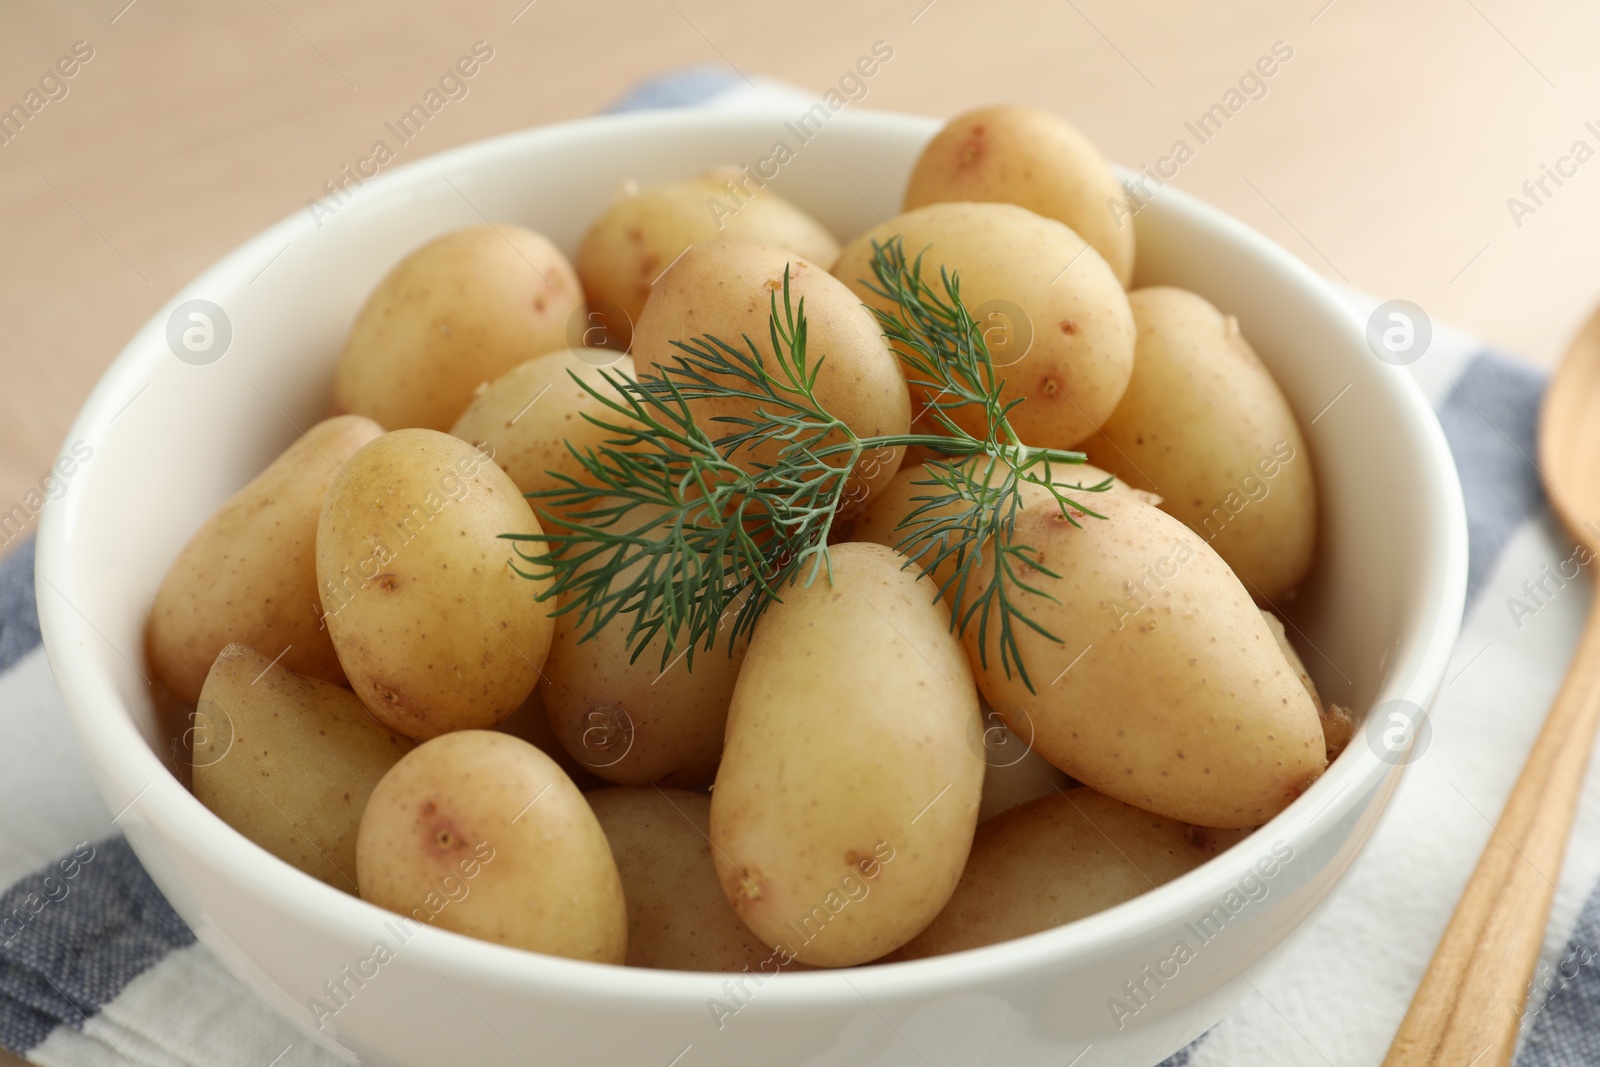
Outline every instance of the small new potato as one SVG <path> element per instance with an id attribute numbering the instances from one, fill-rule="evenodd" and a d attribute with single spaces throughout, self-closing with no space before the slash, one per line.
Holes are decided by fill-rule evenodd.
<path id="1" fill-rule="evenodd" d="M 1096 248 L 1124 289 L 1131 283 L 1135 254 L 1133 213 L 1112 168 L 1088 138 L 1064 118 L 1045 110 L 1015 105 L 996 105 L 970 110 L 950 120 L 922 151 L 908 182 L 902 209 L 908 211 L 934 202 L 987 201 L 1012 203 L 1065 224 Z"/>
<path id="2" fill-rule="evenodd" d="M 660 376 L 684 354 L 671 343 L 695 341 L 709 335 L 745 350 L 744 338 L 749 337 L 769 361 L 773 359 L 770 322 L 773 299 L 782 315 L 786 269 L 792 305 L 804 300 L 807 319 L 807 367 L 820 363 L 814 391 L 821 407 L 846 424 L 857 437 L 905 434 L 911 422 L 911 402 L 904 375 L 875 320 L 853 292 L 814 263 L 777 246 L 746 241 L 720 240 L 691 247 L 657 282 L 635 329 L 632 351 L 640 377 Z M 694 398 L 687 403 L 697 424 L 715 439 L 738 432 L 740 428 L 717 419 L 753 417 L 760 404 L 742 397 Z M 862 458 L 854 469 L 849 506 L 858 507 L 898 470 L 903 448 L 895 447 Z M 741 447 L 732 457 L 746 471 L 775 461 L 783 442 L 769 441 L 753 448 Z M 843 439 L 834 433 L 827 443 Z"/>
<path id="3" fill-rule="evenodd" d="M 873 244 L 900 237 L 908 261 L 923 253 L 922 278 L 943 298 L 940 267 L 958 273 L 962 300 L 984 333 L 1005 403 L 1021 400 L 1008 416 L 1021 441 L 1032 447 L 1072 449 L 1111 415 L 1128 384 L 1134 361 L 1134 325 L 1125 291 L 1101 255 L 1066 225 L 1009 203 L 936 203 L 910 211 L 865 233 L 846 246 L 832 270 L 864 303 L 887 312 L 898 308 L 867 286 L 875 283 Z M 966 432 L 981 439 L 987 432 L 987 416 L 979 404 L 951 410 L 951 418 Z M 919 412 L 934 398 L 921 387 L 914 399 Z"/>
<path id="4" fill-rule="evenodd" d="M 500 535 L 540 536 L 542 529 L 512 480 L 492 461 L 460 439 L 433 430 L 409 429 L 390 432 L 357 451 L 328 490 L 317 533 L 317 573 L 326 626 L 352 687 L 382 724 L 419 741 L 453 730 L 489 727 L 514 712 L 531 693 L 550 647 L 554 623 L 537 599 L 549 583 L 522 577 L 511 567 L 511 544 Z"/>
<path id="5" fill-rule="evenodd" d="M 493 731 L 463 730 L 420 744 L 383 777 L 373 792 L 360 825 L 357 860 L 362 899 L 400 914 L 466 935 L 532 951 L 594 962 L 622 963 L 626 957 L 628 922 L 621 881 L 605 835 L 581 793 L 547 755 L 517 738 Z"/>
<path id="6" fill-rule="evenodd" d="M 368 416 L 390 429 L 421 427 L 447 432 L 480 387 L 536 356 L 568 347 L 568 323 L 583 306 L 583 294 L 572 266 L 550 240 L 520 226 L 501 224 L 470 227 L 442 235 L 409 254 L 380 281 L 359 312 L 344 345 L 335 376 L 335 401 L 339 410 Z"/>
<path id="7" fill-rule="evenodd" d="M 1284 622 L 1270 611 L 1263 609 L 1261 614 L 1286 660 L 1307 692 L 1315 706 L 1321 710 L 1323 704 L 1314 682 L 1307 671 L 1301 658 L 1288 637 Z"/>
<path id="8" fill-rule="evenodd" d="M 987 763 L 979 818 L 981 823 L 1011 808 L 1069 785 L 1071 778 L 1033 751 L 1033 724 L 1029 721 L 1017 722 L 1017 733 L 1008 728 L 997 712 L 985 707 L 980 741 Z M 903 468 L 846 528 L 842 540 L 871 542 L 894 548 L 911 530 L 899 528 L 903 520 L 926 503 L 922 498 L 942 492 L 940 486 L 923 484 L 931 480 L 931 474 L 920 465 Z M 1055 484 L 1091 509 L 1103 491 L 1141 499 L 1147 497 L 1090 464 L 1066 465 L 1055 469 Z M 1024 482 L 1021 493 L 1025 501 L 1054 501 L 1050 493 L 1043 487 Z M 954 574 L 954 562 L 948 561 L 934 568 L 932 579 L 939 588 Z M 930 516 L 945 516 L 952 510 L 945 506 L 926 513 Z M 997 464 L 985 482 L 992 482 L 1004 473 Z M 1110 487 L 1100 492 L 1085 492 L 1077 488 L 1093 489 L 1110 480 Z M 987 464 L 988 460 L 974 457 L 967 465 Z M 947 457 L 932 456 L 933 462 L 951 462 Z M 947 603 L 953 600 L 953 588 L 944 595 Z M 932 562 L 931 554 L 920 562 Z"/>
<path id="9" fill-rule="evenodd" d="M 582 342 L 625 350 L 655 281 L 687 247 L 721 238 L 752 240 L 780 247 L 827 269 L 838 255 L 839 243 L 821 224 L 770 189 L 751 187 L 751 179 L 736 167 L 722 166 L 696 177 L 644 188 L 629 187 L 595 220 L 583 238 L 576 257 L 577 271 L 591 304 L 592 335 Z"/>
<path id="10" fill-rule="evenodd" d="M 965 872 L 950 902 L 929 927 L 890 959 L 911 960 L 985 946 L 1049 929 L 1102 911 L 1179 877 L 1242 839 L 1241 832 L 1204 829 L 1142 811 L 1085 787 L 1043 796 L 980 825 Z"/>
<path id="11" fill-rule="evenodd" d="M 759 976 L 804 968 L 761 942 L 743 923 L 728 904 L 716 876 L 709 840 L 710 797 L 703 793 L 650 787 L 617 787 L 590 792 L 585 796 L 611 845 L 629 910 L 627 965 L 671 970 L 736 972 L 747 970 Z"/>
<path id="12" fill-rule="evenodd" d="M 1288 637 L 1284 623 L 1270 611 L 1262 610 L 1262 616 L 1277 641 L 1286 660 L 1294 671 L 1318 710 L 1324 736 L 1326 759 L 1331 763 L 1346 747 L 1355 730 L 1354 720 L 1350 710 L 1336 704 L 1323 702 L 1309 673 L 1305 667 L 1302 659 Z"/>
<path id="13" fill-rule="evenodd" d="M 351 691 L 323 680 L 300 676 L 243 644 L 230 644 L 219 653 L 208 675 L 188 734 L 192 742 L 193 792 L 204 805 L 240 833 L 284 861 L 336 888 L 357 892 L 356 836 L 369 795 L 382 777 L 414 744 L 377 723 Z"/>
<path id="14" fill-rule="evenodd" d="M 714 647 L 677 648 L 664 663 L 665 633 L 658 635 L 635 658 L 629 643 L 636 616 L 620 612 L 592 636 L 586 637 L 592 623 L 572 610 L 555 615 L 555 631 L 539 691 L 554 733 L 570 757 L 592 774 L 623 785 L 659 784 L 702 790 L 714 780 L 722 753 L 729 705 L 749 639 L 743 635 L 731 646 L 726 628 L 717 634 Z M 626 529 L 645 537 L 644 527 L 665 515 L 663 509 L 641 504 L 630 512 Z M 614 575 L 608 589 L 618 591 L 635 578 L 642 561 Z M 586 575 L 609 557 L 580 569 Z M 725 627 L 736 614 L 736 608 L 725 614 Z"/>
<path id="15" fill-rule="evenodd" d="M 1128 296 L 1138 330 L 1134 372 L 1121 402 L 1095 435 L 1082 444 L 1092 461 L 1136 487 L 1161 494 L 1164 509 L 1191 527 L 1231 566 L 1259 602 L 1273 602 L 1292 590 L 1309 573 L 1316 540 L 1317 494 L 1312 460 L 1296 419 L 1284 395 L 1240 331 L 1238 323 L 1192 292 L 1168 287 L 1139 289 Z"/>
<path id="16" fill-rule="evenodd" d="M 976 825 L 984 773 L 977 699 L 970 671 L 949 626 L 949 615 L 927 580 L 902 567 L 905 558 L 879 545 L 848 543 L 831 548 L 831 564 L 809 585 L 788 586 L 756 626 L 730 708 L 725 751 L 711 801 L 711 837 L 722 891 L 746 925 L 765 943 L 808 965 L 850 966 L 875 959 L 909 941 L 939 913 L 959 879 Z"/>
<path id="17" fill-rule="evenodd" d="M 154 599 L 145 634 L 146 653 L 153 673 L 183 704 L 194 705 L 217 654 L 233 641 L 284 654 L 281 663 L 297 673 L 340 683 L 345 677 L 326 629 L 321 625 L 316 576 L 315 537 L 323 499 L 340 466 L 361 447 L 382 434 L 382 428 L 365 417 L 343 416 L 319 422 L 227 501 L 194 534 L 171 565 Z"/>
<path id="18" fill-rule="evenodd" d="M 1007 727 L 996 711 L 985 708 L 983 742 L 986 764 L 979 816 L 980 825 L 1003 813 L 1039 797 L 1077 787 L 1070 777 L 1052 765 L 1032 749 L 1030 740 L 1019 736 Z M 1027 732 L 1028 723 L 1018 725 Z"/>
<path id="19" fill-rule="evenodd" d="M 1102 519 L 1081 519 L 1075 527 L 1050 500 L 1026 505 L 1017 516 L 1012 544 L 1031 547 L 1039 569 L 1029 569 L 1025 579 L 1048 597 L 1019 593 L 1017 603 L 1049 636 L 1021 624 L 1012 627 L 1033 691 L 1014 667 L 1007 676 L 998 648 L 997 625 L 981 647 L 976 624 L 962 635 L 985 698 L 1019 734 L 1033 733 L 1033 747 L 1048 761 L 1090 787 L 1145 810 L 1202 826 L 1234 828 L 1262 825 L 1308 787 L 1326 768 L 1325 750 L 1317 710 L 1249 595 L 1221 558 L 1188 528 L 1155 506 L 1108 492 L 1095 502 Z M 992 559 L 985 557 L 972 574 L 981 587 L 990 581 Z"/>
<path id="20" fill-rule="evenodd" d="M 526 701 L 511 715 L 495 724 L 494 728 L 531 744 L 553 759 L 583 793 L 612 784 L 591 773 L 569 754 L 556 736 L 545 710 L 540 686 L 536 685 Z"/>
<path id="21" fill-rule="evenodd" d="M 555 475 L 564 475 L 586 483 L 589 479 L 572 449 L 581 454 L 607 446 L 619 436 L 594 425 L 588 416 L 616 425 L 628 425 L 632 421 L 600 401 L 578 381 L 621 402 L 621 397 L 607 380 L 634 378 L 632 357 L 606 349 L 566 349 L 534 358 L 501 376 L 474 398 L 450 431 L 492 457 L 524 494 L 567 486 Z M 542 526 L 553 531 L 568 512 L 545 501 L 531 501 Z"/>
<path id="22" fill-rule="evenodd" d="M 923 464 L 902 467 L 861 512 L 844 524 L 841 540 L 873 542 L 895 549 L 904 538 L 922 529 L 921 525 L 901 528 L 901 523 L 928 504 L 930 497 L 948 494 L 948 488 L 934 483 L 934 476 Z M 1133 494 L 1132 490 L 1101 469 L 1085 463 L 1053 467 L 1055 486 L 1071 499 L 1093 510 L 1099 498 L 1107 493 Z M 985 471 L 984 485 L 1002 480 L 1006 468 L 986 457 L 974 457 L 956 465 Z M 1020 484 L 1022 499 L 1026 502 L 1055 500 L 1045 487 L 1025 482 Z M 951 559 L 932 569 L 935 588 L 944 588 L 956 565 Z M 955 517 L 959 509 L 953 504 L 925 512 L 919 519 Z M 919 568 L 933 562 L 937 552 L 930 552 L 912 565 Z M 956 462 L 947 457 L 933 457 L 935 463 Z M 1110 480 L 1109 488 L 1098 489 Z M 946 593 L 948 599 L 953 596 L 953 589 Z"/>

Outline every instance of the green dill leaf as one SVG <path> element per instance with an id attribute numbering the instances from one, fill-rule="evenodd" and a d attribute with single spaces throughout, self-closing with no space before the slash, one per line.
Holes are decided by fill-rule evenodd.
<path id="1" fill-rule="evenodd" d="M 711 335 L 673 342 L 677 354 L 655 374 L 634 380 L 605 371 L 598 387 L 573 376 L 607 411 L 585 417 L 609 435 L 601 448 L 570 449 L 584 476 L 553 475 L 556 486 L 528 495 L 567 517 L 562 526 L 540 535 L 513 535 L 516 573 L 549 583 L 538 599 L 558 601 L 557 614 L 575 615 L 583 640 L 629 616 L 628 646 L 634 659 L 659 640 L 662 669 L 725 641 L 729 653 L 792 582 L 809 583 L 829 570 L 828 543 L 858 460 L 874 449 L 923 444 L 949 458 L 925 464 L 927 493 L 901 524 L 906 565 L 939 577 L 939 593 L 951 601 L 953 630 L 977 626 L 981 661 L 987 666 L 991 636 L 1007 676 L 1015 673 L 1032 689 L 1017 639 L 1024 629 L 1055 640 L 1029 613 L 1030 599 L 1050 596 L 1027 576 L 1050 575 L 1031 548 L 1012 542 L 1025 485 L 1046 488 L 1069 521 L 1100 516 L 1068 493 L 1096 493 L 1110 488 L 1109 478 L 1093 486 L 1056 484 L 1055 467 L 1084 463 L 1082 452 L 1031 448 L 1018 439 L 1007 417 L 1017 402 L 1006 402 L 979 325 L 961 301 L 959 276 L 940 268 L 937 289 L 924 278 L 922 256 L 908 262 L 898 238 L 874 246 L 872 290 L 893 309 L 870 308 L 913 388 L 931 397 L 928 412 L 944 433 L 859 437 L 818 400 L 817 385 L 824 361 L 808 354 L 805 301 L 792 299 L 789 273 L 771 298 L 765 348 L 746 335 L 739 345 Z M 987 429 L 981 438 L 961 429 L 950 413 L 973 405 L 981 409 Z M 695 420 L 699 401 L 715 401 L 740 412 Z"/>

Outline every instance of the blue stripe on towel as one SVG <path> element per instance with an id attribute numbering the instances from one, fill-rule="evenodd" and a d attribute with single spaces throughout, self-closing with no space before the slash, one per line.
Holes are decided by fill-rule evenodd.
<path id="1" fill-rule="evenodd" d="M 35 541 L 31 538 L 0 561 L 0 673 L 40 644 L 41 640 L 34 588 L 34 563 Z"/>
<path id="2" fill-rule="evenodd" d="M 1474 358 L 1439 408 L 1438 415 L 1456 463 L 1464 493 L 1469 532 L 1468 604 L 1472 603 L 1514 532 L 1545 505 L 1537 467 L 1537 425 L 1539 405 L 1548 378 L 1542 371 L 1488 352 Z"/>
<path id="3" fill-rule="evenodd" d="M 739 83 L 742 79 L 738 74 L 726 68 L 711 66 L 700 66 L 665 74 L 638 84 L 622 98 L 608 108 L 607 112 L 623 112 L 693 106 L 704 102 Z"/>
<path id="4" fill-rule="evenodd" d="M 1197 1038 L 1187 1046 L 1172 1055 L 1157 1067 L 1187 1067 L 1194 1052 L 1211 1031 L 1208 1030 Z"/>
<path id="5" fill-rule="evenodd" d="M 1575 930 L 1553 969 L 1540 969 L 1534 980 L 1534 995 L 1544 994 L 1543 1005 L 1530 1005 L 1532 1028 L 1516 1062 L 1518 1067 L 1589 1067 L 1600 1062 L 1600 1027 L 1595 1024 L 1600 1015 L 1600 890 L 1586 901 Z"/>
<path id="6" fill-rule="evenodd" d="M 149 878 L 124 838 L 117 836 L 92 844 L 93 856 L 83 861 L 88 847 L 80 848 L 76 867 L 54 864 L 25 878 L 0 895 L 0 1046 L 24 1052 L 42 1042 L 60 1024 L 82 1029 L 85 1020 L 115 998 L 125 986 L 172 951 L 193 943 L 195 938 Z"/>

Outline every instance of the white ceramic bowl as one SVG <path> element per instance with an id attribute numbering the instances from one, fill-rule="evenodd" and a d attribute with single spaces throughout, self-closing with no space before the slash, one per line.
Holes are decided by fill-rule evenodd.
<path id="1" fill-rule="evenodd" d="M 372 1063 L 510 1065 L 538 1062 L 652 1067 L 718 1065 L 1153 1064 L 1206 1029 L 1240 996 L 1247 976 L 1281 949 L 1354 861 L 1395 789 L 1400 771 L 1359 737 L 1306 794 L 1248 841 L 1174 882 L 1083 921 L 993 947 L 919 962 L 733 983 L 727 976 L 624 969 L 540 956 L 425 928 L 400 945 L 390 915 L 279 862 L 212 816 L 163 766 L 163 737 L 142 676 L 142 624 L 164 569 L 202 519 L 328 409 L 335 356 L 361 299 L 392 262 L 437 233 L 492 218 L 532 226 L 569 250 L 624 178 L 649 183 L 767 156 L 790 116 L 668 112 L 597 118 L 519 133 L 423 159 L 371 182 L 329 219 L 302 210 L 232 253 L 186 288 L 138 333 L 96 387 L 68 438 L 90 443 L 94 455 L 43 515 L 37 557 L 40 612 L 49 656 L 107 802 L 153 878 L 202 941 L 249 987 L 310 1033 L 318 1031 L 308 1002 L 334 980 L 350 992 L 319 1033 Z M 1138 282 L 1187 286 L 1234 314 L 1298 410 L 1316 459 L 1324 519 L 1315 575 L 1290 608 L 1322 693 L 1362 711 L 1399 698 L 1427 708 L 1439 685 L 1462 615 L 1466 552 L 1464 515 L 1456 473 L 1433 414 L 1405 373 L 1376 360 L 1322 279 L 1271 242 L 1203 204 L 1167 188 L 1138 215 Z M 846 111 L 799 151 L 777 182 L 782 191 L 846 238 L 895 213 L 911 162 L 938 124 L 928 119 Z M 232 344 L 218 362 L 196 366 L 176 358 L 166 339 L 169 312 L 194 297 L 217 303 L 232 322 Z M 1228 897 L 1274 847 L 1291 856 L 1236 913 Z M 346 977 L 383 940 L 394 957 L 358 984 Z M 1226 920 L 1204 945 L 1195 932 L 1220 904 Z M 1188 963 L 1166 963 L 1179 939 L 1195 950 Z M 740 1009 L 717 1024 L 712 1002 Z"/>

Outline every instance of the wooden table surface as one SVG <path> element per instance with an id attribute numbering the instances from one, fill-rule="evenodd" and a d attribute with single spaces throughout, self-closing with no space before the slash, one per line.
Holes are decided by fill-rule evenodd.
<path id="1" fill-rule="evenodd" d="M 321 184 L 358 155 L 476 41 L 489 42 L 497 57 L 405 152 L 408 159 L 504 131 L 596 112 L 642 77 L 698 63 L 733 68 L 821 91 L 880 38 L 895 49 L 861 106 L 947 115 L 981 102 L 1020 101 L 1058 109 L 1124 164 L 1154 163 L 1214 104 L 1277 42 L 1293 55 L 1181 169 L 1174 181 L 1264 231 L 1326 275 L 1386 297 L 1402 297 L 1527 359 L 1549 365 L 1600 295 L 1600 159 L 1600 69 L 1592 61 L 1600 8 L 1568 0 L 1526 6 L 1507 0 L 1237 0 L 1224 6 L 1140 0 L 815 0 L 807 5 L 717 0 L 342 0 L 54 0 L 5 0 L 0 6 L 0 110 L 44 84 L 44 104 L 19 132 L 0 134 L 0 515 L 38 484 L 83 397 L 129 335 L 178 288 L 240 241 L 321 195 Z M 73 77 L 48 80 L 59 62 Z"/>
<path id="2" fill-rule="evenodd" d="M 982 101 L 1023 101 L 1057 109 L 1085 129 L 1114 160 L 1154 164 L 1181 138 L 1197 148 L 1174 181 L 1266 232 L 1323 273 L 1386 297 L 1403 297 L 1528 359 L 1549 364 L 1600 294 L 1600 259 L 1590 251 L 1600 214 L 1600 72 L 1588 51 L 1600 33 L 1600 8 L 1570 0 L 1523 6 L 1508 0 L 1303 0 L 1236 0 L 1228 5 L 1100 0 L 817 0 L 806 6 L 702 0 L 389 0 L 235 0 L 7 0 L 0 8 L 0 108 L 19 103 L 61 59 L 92 51 L 0 153 L 0 514 L 39 482 L 85 394 L 128 336 L 179 287 L 240 241 L 305 204 L 478 39 L 490 43 L 497 58 L 404 152 L 407 159 L 500 132 L 596 112 L 640 78 L 692 64 L 730 66 L 821 91 L 879 38 L 896 50 L 861 106 L 947 115 Z M 1276 41 L 1293 55 L 1205 145 L 1184 127 L 1220 100 Z"/>

